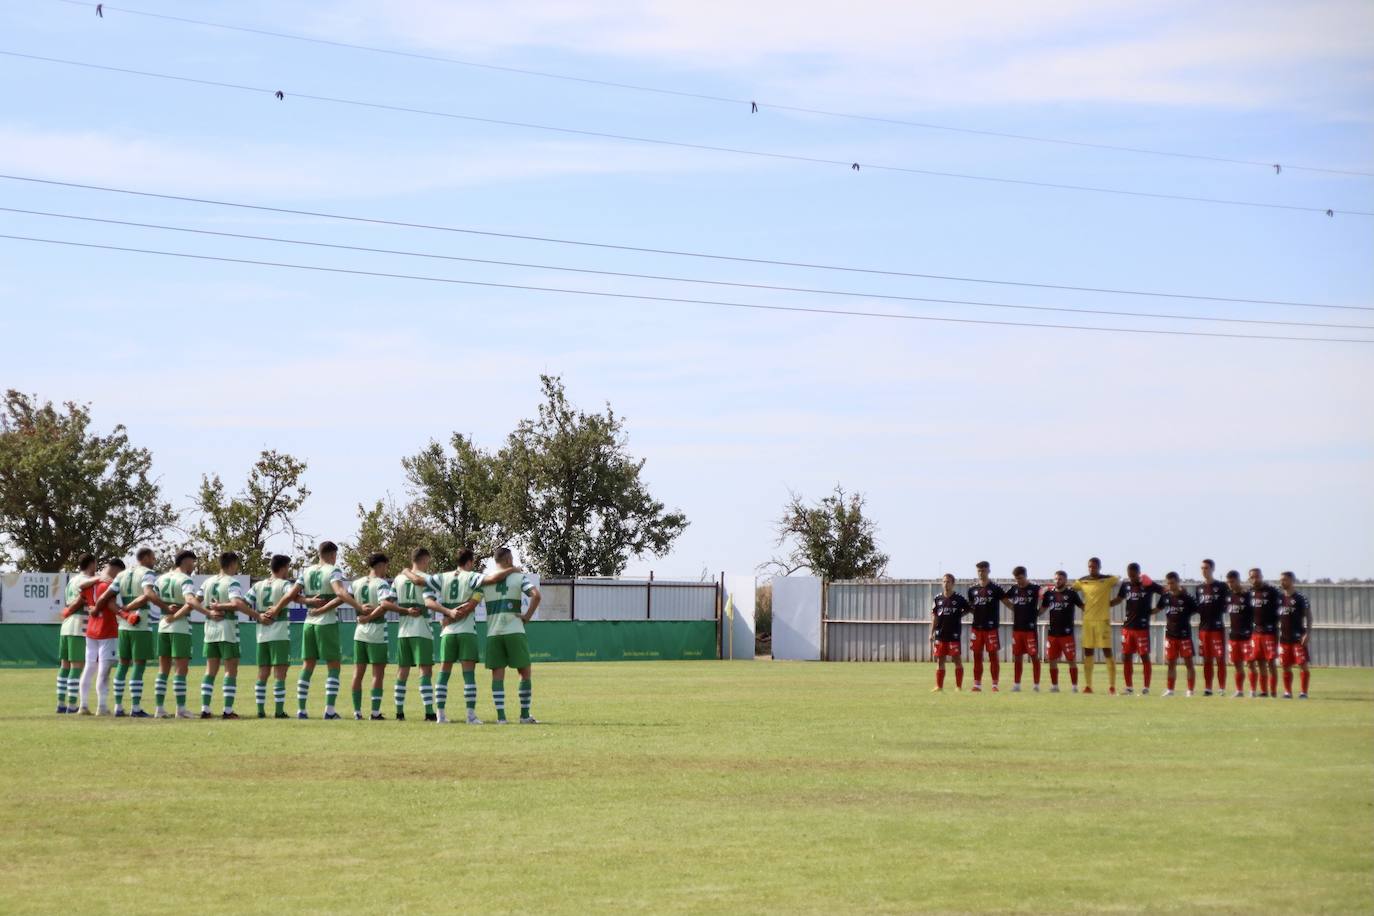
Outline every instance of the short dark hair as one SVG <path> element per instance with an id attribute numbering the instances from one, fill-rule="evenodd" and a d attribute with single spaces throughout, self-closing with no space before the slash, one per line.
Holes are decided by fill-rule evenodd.
<path id="1" fill-rule="evenodd" d="M 1088 559 L 1088 563 L 1096 563 L 1101 564 L 1100 558 L 1093 556 Z"/>
<path id="2" fill-rule="evenodd" d="M 96 563 L 96 559 L 94 555 L 89 553 L 84 553 L 78 557 L 76 566 L 78 570 L 83 570 L 91 565 Z"/>
<path id="3" fill-rule="evenodd" d="M 474 560 L 475 556 L 474 551 L 470 548 L 464 548 L 459 553 L 457 557 L 457 565 L 461 567 Z"/>
<path id="4" fill-rule="evenodd" d="M 239 554 L 233 551 L 226 551 L 221 553 L 219 560 L 219 564 L 221 571 L 234 564 L 240 561 Z"/>
<path id="5" fill-rule="evenodd" d="M 1176 571 L 1169 571 L 1164 578 L 1168 581 L 1179 581 L 1180 577 Z"/>
<path id="6" fill-rule="evenodd" d="M 419 547 L 412 551 L 411 558 L 413 563 L 431 556 L 431 552 L 426 547 Z"/>
<path id="7" fill-rule="evenodd" d="M 1294 572 L 1290 570 L 1291 571 L 1284 571 L 1281 573 L 1281 577 L 1287 577 L 1296 580 L 1297 578 Z"/>
<path id="8" fill-rule="evenodd" d="M 942 579 L 948 579 L 953 580 L 956 578 L 952 572 L 947 572 L 943 574 Z"/>
<path id="9" fill-rule="evenodd" d="M 1233 569 L 1226 572 L 1226 579 L 1240 579 L 1240 574 L 1238 570 Z"/>
<path id="10" fill-rule="evenodd" d="M 1201 562 L 1201 564 L 1210 567 L 1215 568 L 1216 564 L 1212 559 L 1208 558 L 1204 558 Z"/>
<path id="11" fill-rule="evenodd" d="M 322 542 L 321 542 L 318 548 L 318 552 L 321 556 L 327 553 L 337 553 L 338 547 L 336 543 L 327 540 Z"/>
<path id="12" fill-rule="evenodd" d="M 1250 568 L 1248 572 L 1252 574 L 1257 573 L 1262 576 L 1262 570 L 1258 567 Z"/>
<path id="13" fill-rule="evenodd" d="M 1026 567 L 1018 565 L 1012 570 L 1013 576 L 1025 575 L 1027 572 Z"/>
<path id="14" fill-rule="evenodd" d="M 984 560 L 976 562 L 976 569 L 990 569 L 990 565 L 989 561 Z"/>
<path id="15" fill-rule="evenodd" d="M 188 559 L 196 559 L 196 553 L 192 550 L 188 549 L 184 549 L 175 554 L 174 565 L 178 566 Z"/>
<path id="16" fill-rule="evenodd" d="M 125 569 L 126 565 L 121 559 L 116 557 L 108 560 L 106 565 L 110 567 L 121 571 Z"/>
<path id="17" fill-rule="evenodd" d="M 379 565 L 390 562 L 388 556 L 382 552 L 379 551 L 369 554 L 367 561 L 369 568 L 374 568 Z"/>
<path id="18" fill-rule="evenodd" d="M 511 549 L 505 545 L 497 549 L 494 554 L 494 559 L 499 563 L 511 559 Z"/>
<path id="19" fill-rule="evenodd" d="M 146 558 L 155 558 L 156 555 L 154 549 L 147 547 L 145 547 L 138 550 L 135 556 L 136 560 L 141 563 Z"/>
<path id="20" fill-rule="evenodd" d="M 276 554 L 271 557 L 270 567 L 271 571 L 275 573 L 290 566 L 291 560 L 288 556 L 280 554 Z"/>
<path id="21" fill-rule="evenodd" d="M 1055 572 L 1056 577 L 1061 575 L 1067 578 L 1068 574 L 1065 570 L 1058 570 Z"/>
<path id="22" fill-rule="evenodd" d="M 1128 572 L 1140 572 L 1140 566 L 1137 562 L 1132 562 L 1128 564 L 1127 569 Z"/>

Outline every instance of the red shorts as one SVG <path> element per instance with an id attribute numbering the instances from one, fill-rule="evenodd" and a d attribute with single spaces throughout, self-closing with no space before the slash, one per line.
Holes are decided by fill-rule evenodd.
<path id="1" fill-rule="evenodd" d="M 946 657 L 959 658 L 961 655 L 961 646 L 959 641 L 935 641 L 932 657 L 936 659 Z"/>
<path id="2" fill-rule="evenodd" d="M 1076 661 L 1076 644 L 1073 635 L 1060 636 L 1048 635 L 1047 639 L 1046 660 L 1055 662 L 1061 658 L 1071 662 Z"/>
<path id="3" fill-rule="evenodd" d="M 1038 646 L 1037 635 L 1035 631 L 1013 631 L 1013 647 L 1012 651 L 1014 656 L 1030 655 L 1034 659 L 1038 654 Z"/>
<path id="4" fill-rule="evenodd" d="M 1231 663 L 1237 665 L 1255 660 L 1253 639 L 1231 639 L 1229 643 Z"/>
<path id="5" fill-rule="evenodd" d="M 1149 631 L 1145 629 L 1122 629 L 1121 652 L 1123 656 L 1135 654 L 1148 658 L 1150 653 Z"/>
<path id="6" fill-rule="evenodd" d="M 1307 647 L 1300 643 L 1281 643 L 1280 648 L 1281 663 L 1286 667 L 1296 665 L 1300 666 L 1308 663 L 1308 656 Z"/>
<path id="7" fill-rule="evenodd" d="M 974 652 L 984 649 L 990 653 L 995 654 L 1000 651 L 999 631 L 995 630 L 972 629 L 971 633 L 970 650 Z"/>
<path id="8" fill-rule="evenodd" d="M 1200 657 L 1222 659 L 1226 658 L 1224 632 L 1215 630 L 1198 631 L 1198 653 Z"/>
<path id="9" fill-rule="evenodd" d="M 1252 638 L 1252 645 L 1253 659 L 1272 662 L 1277 659 L 1277 643 L 1275 634 L 1265 634 L 1255 633 Z"/>
<path id="10" fill-rule="evenodd" d="M 1191 638 L 1166 638 L 1165 657 L 1168 662 L 1179 658 L 1190 659 L 1194 656 L 1194 644 Z"/>

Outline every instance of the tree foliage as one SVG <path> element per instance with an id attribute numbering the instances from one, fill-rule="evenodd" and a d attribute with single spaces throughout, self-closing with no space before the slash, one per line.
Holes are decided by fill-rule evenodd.
<path id="1" fill-rule="evenodd" d="M 365 575 L 369 569 L 367 559 L 370 554 L 380 551 L 388 556 L 393 574 L 408 564 L 411 552 L 422 545 L 434 551 L 432 545 L 437 531 L 426 523 L 414 502 L 399 505 L 389 499 L 378 499 L 372 506 L 358 505 L 357 512 L 359 523 L 358 531 L 352 539 L 341 545 L 342 564 L 355 576 Z M 453 567 L 442 563 L 439 568 L 448 569 Z"/>
<path id="2" fill-rule="evenodd" d="M 791 493 L 782 517 L 777 523 L 777 546 L 791 545 L 786 558 L 776 558 L 766 565 L 784 575 L 804 569 L 828 580 L 879 577 L 885 572 L 889 557 L 878 549 L 876 525 L 863 514 L 865 500 L 862 494 L 848 494 L 837 484 L 833 493 L 810 505 L 796 492 Z"/>
<path id="3" fill-rule="evenodd" d="M 499 513 L 530 567 L 546 577 L 581 575 L 612 576 L 620 574 L 631 557 L 645 554 L 664 555 L 689 523 L 681 511 L 666 511 L 663 504 L 652 497 L 640 476 L 645 462 L 630 455 L 622 419 L 607 405 L 604 413 L 581 412 L 568 402 L 561 379 L 545 375 L 541 377 L 544 397 L 536 418 L 520 421 L 497 457 L 500 482 Z"/>
<path id="4" fill-rule="evenodd" d="M 149 477 L 151 458 L 149 450 L 131 445 L 124 425 L 117 425 L 106 436 L 91 432 L 89 406 L 68 402 L 59 409 L 50 402 L 38 403 L 36 397 L 8 390 L 0 418 L 0 559 L 34 570 L 57 570 L 67 566 L 80 554 L 88 551 L 102 557 L 127 555 L 139 545 L 156 540 L 178 519 L 170 504 L 163 500 L 158 484 Z"/>
<path id="5" fill-rule="evenodd" d="M 296 518 L 310 492 L 301 481 L 307 465 L 290 455 L 265 449 L 252 467 L 242 490 L 229 496 L 219 475 L 203 476 L 193 505 L 199 518 L 191 531 L 192 543 L 200 558 L 202 570 L 214 570 L 213 559 L 220 551 L 236 551 L 242 556 L 242 572 L 256 578 L 270 575 L 270 540 L 283 537 L 290 539 L 292 551 L 300 554 L 310 549 L 310 539 L 297 529 Z"/>
<path id="6" fill-rule="evenodd" d="M 476 446 L 469 437 L 454 432 L 447 452 L 438 441 L 432 441 L 417 454 L 402 459 L 414 513 L 433 535 L 427 545 L 443 569 L 455 567 L 457 554 L 465 547 L 471 547 L 479 558 L 491 556 L 509 534 L 500 513 L 497 459 Z"/>

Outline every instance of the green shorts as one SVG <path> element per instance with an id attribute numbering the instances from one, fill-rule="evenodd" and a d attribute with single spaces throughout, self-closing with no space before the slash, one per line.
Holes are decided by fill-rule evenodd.
<path id="1" fill-rule="evenodd" d="M 439 660 L 444 663 L 465 662 L 476 662 L 480 660 L 479 646 L 478 639 L 475 633 L 444 634 L 440 638 Z"/>
<path id="2" fill-rule="evenodd" d="M 518 669 L 529 668 L 531 663 L 526 633 L 514 633 L 504 635 L 488 636 L 486 642 L 485 666 L 489 669 L 497 669 L 509 667 Z"/>
<path id="3" fill-rule="evenodd" d="M 59 662 L 85 662 L 85 636 L 61 635 L 59 639 Z"/>
<path id="4" fill-rule="evenodd" d="M 119 630 L 118 637 L 117 657 L 122 660 L 145 662 L 155 657 L 155 633 L 150 630 Z"/>
<path id="5" fill-rule="evenodd" d="M 330 624 L 307 624 L 303 626 L 303 659 L 308 660 L 322 660 L 328 662 L 338 662 L 342 659 L 340 641 L 340 628 L 338 623 Z"/>
<path id="6" fill-rule="evenodd" d="M 388 660 L 388 644 L 383 642 L 369 642 L 354 640 L 354 659 L 357 664 L 386 664 Z"/>
<path id="7" fill-rule="evenodd" d="M 192 639 L 191 634 L 181 633 L 157 633 L 157 653 L 160 658 L 169 657 L 178 659 L 191 657 Z"/>
<path id="8" fill-rule="evenodd" d="M 432 638 L 420 637 L 404 637 L 399 639 L 398 666 L 404 667 L 432 665 L 434 657 L 434 643 Z"/>
<path id="9" fill-rule="evenodd" d="M 257 643 L 256 656 L 256 665 L 261 666 L 280 666 L 289 664 L 290 656 L 290 639 Z"/>
<path id="10" fill-rule="evenodd" d="M 241 658 L 240 644 L 235 641 L 208 641 L 203 644 L 205 659 L 215 658 L 228 660 Z"/>

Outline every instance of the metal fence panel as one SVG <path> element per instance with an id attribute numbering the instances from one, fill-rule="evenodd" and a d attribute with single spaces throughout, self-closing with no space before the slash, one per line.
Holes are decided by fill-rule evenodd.
<path id="1" fill-rule="evenodd" d="M 712 620 L 716 618 L 718 585 L 714 582 L 635 579 L 579 579 L 574 581 L 565 579 L 543 581 L 540 586 L 543 597 L 539 613 L 540 619 L 601 621 L 610 620 Z"/>

